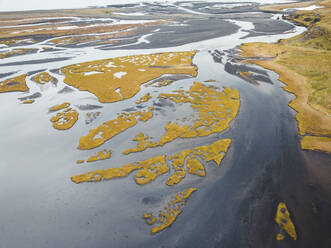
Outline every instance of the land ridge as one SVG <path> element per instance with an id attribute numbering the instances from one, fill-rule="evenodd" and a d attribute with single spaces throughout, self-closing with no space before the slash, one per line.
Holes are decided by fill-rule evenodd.
<path id="1" fill-rule="evenodd" d="M 306 7 L 315 3 L 320 7 L 313 10 L 302 10 L 291 13 L 285 18 L 307 27 L 307 31 L 297 36 L 279 41 L 271 44 L 258 42 L 244 44 L 240 47 L 241 51 L 240 54 L 244 59 L 244 63 L 253 63 L 274 71 L 279 74 L 279 80 L 287 85 L 283 89 L 289 92 L 295 94 L 296 98 L 289 103 L 289 106 L 297 112 L 296 119 L 298 122 L 298 131 L 299 135 L 303 136 L 301 140 L 301 148 L 307 150 L 316 150 L 324 152 L 331 153 L 331 63 L 331 27 L 331 0 L 327 0 L 320 2 L 307 2 L 295 4 L 288 4 L 272 6 L 264 6 L 261 10 L 280 11 L 289 8 Z M 258 59 L 260 58 L 269 58 L 267 59 Z"/>

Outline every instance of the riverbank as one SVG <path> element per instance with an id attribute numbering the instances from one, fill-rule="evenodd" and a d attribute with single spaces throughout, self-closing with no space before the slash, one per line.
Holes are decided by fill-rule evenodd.
<path id="1" fill-rule="evenodd" d="M 330 41 L 331 37 L 331 0 L 314 3 L 321 7 L 310 10 L 302 10 L 290 13 L 286 18 L 308 28 L 306 32 L 293 38 L 281 40 L 279 42 L 270 44 L 258 42 L 252 43 L 247 43 L 241 46 L 241 55 L 245 58 L 244 62 L 257 64 L 267 69 L 275 71 L 279 74 L 279 80 L 286 84 L 285 90 L 296 95 L 295 99 L 289 103 L 290 107 L 297 111 L 296 118 L 298 122 L 298 133 L 302 136 L 301 143 L 301 149 L 316 150 L 331 153 L 331 45 Z M 281 5 L 263 7 L 263 10 L 274 11 L 288 11 L 288 8 L 307 8 L 307 2 L 302 7 L 300 2 L 299 6 L 289 5 Z"/>

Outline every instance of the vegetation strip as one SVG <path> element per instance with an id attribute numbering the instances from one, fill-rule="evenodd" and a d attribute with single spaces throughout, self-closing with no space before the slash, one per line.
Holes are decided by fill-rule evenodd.
<path id="1" fill-rule="evenodd" d="M 298 131 L 300 135 L 304 136 L 301 141 L 301 145 L 302 149 L 307 149 L 331 152 L 331 46 L 331 0 L 325 0 L 316 4 L 325 8 L 319 8 L 312 11 L 299 11 L 287 18 L 308 28 L 307 32 L 289 39 L 281 40 L 279 42 L 272 44 L 256 42 L 257 43 L 248 43 L 241 46 L 241 55 L 246 59 L 244 63 L 254 63 L 263 67 L 277 72 L 280 76 L 279 80 L 287 84 L 284 89 L 296 95 L 296 99 L 290 102 L 288 105 L 298 112 L 296 116 L 298 123 Z M 283 5 L 283 7 L 277 9 L 285 9 L 288 5 Z M 269 6 L 264 8 L 273 8 Z"/>

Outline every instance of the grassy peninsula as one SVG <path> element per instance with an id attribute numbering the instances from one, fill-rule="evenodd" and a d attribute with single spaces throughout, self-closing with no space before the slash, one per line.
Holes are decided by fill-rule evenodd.
<path id="1" fill-rule="evenodd" d="M 301 136 L 301 149 L 316 150 L 331 153 L 331 0 L 311 2 L 268 6 L 264 6 L 262 10 L 284 13 L 283 11 L 288 8 L 306 7 L 314 4 L 320 7 L 313 10 L 300 10 L 290 14 L 286 18 L 300 25 L 307 27 L 307 31 L 299 35 L 289 39 L 284 39 L 272 44 L 259 42 L 251 43 L 247 43 L 241 46 L 241 54 L 245 59 L 245 63 L 254 63 L 263 67 L 274 71 L 279 74 L 279 80 L 286 84 L 285 90 L 296 95 L 295 99 L 289 103 L 290 107 L 297 111 L 296 118 L 298 122 L 298 131 Z"/>

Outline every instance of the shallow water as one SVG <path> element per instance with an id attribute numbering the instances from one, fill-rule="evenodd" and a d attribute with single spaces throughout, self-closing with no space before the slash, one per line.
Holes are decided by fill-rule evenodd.
<path id="1" fill-rule="evenodd" d="M 2 133 L 0 141 L 1 157 L 0 166 L 1 228 L 1 246 L 7 247 L 175 247 L 247 247 L 250 237 L 244 220 L 249 209 L 254 207 L 255 199 L 252 194 L 259 183 L 269 177 L 264 175 L 270 170 L 275 171 L 280 164 L 288 163 L 288 156 L 281 161 L 280 156 L 286 150 L 297 154 L 298 148 L 294 112 L 286 105 L 293 96 L 284 92 L 276 74 L 255 66 L 250 67 L 258 70 L 273 83 L 259 82 L 253 84 L 225 71 L 225 63 L 236 63 L 236 49 L 241 43 L 257 41 L 274 42 L 281 38 L 290 37 L 303 32 L 304 28 L 284 22 L 285 30 L 268 30 L 269 34 L 254 34 L 256 12 L 244 12 L 230 16 L 223 20 L 229 31 L 200 38 L 193 42 L 187 42 L 192 34 L 192 41 L 198 33 L 206 31 L 202 26 L 187 33 L 188 39 L 175 41 L 168 48 L 161 41 L 165 37 L 157 38 L 157 32 L 141 34 L 140 41 L 127 47 L 114 47 L 110 50 L 101 50 L 97 47 L 90 46 L 82 48 L 63 48 L 59 51 L 24 55 L 0 60 L 0 66 L 3 79 L 30 72 L 45 69 L 59 81 L 57 87 L 50 85 L 40 86 L 28 80 L 29 93 L 4 93 L 0 95 L 0 129 Z M 66 86 L 63 82 L 64 76 L 53 71 L 67 65 L 88 61 L 130 55 L 177 51 L 199 50 L 192 61 L 198 68 L 197 78 L 180 79 L 165 87 L 158 88 L 144 85 L 133 98 L 109 104 L 101 104 L 95 95 L 85 91 L 74 90 L 65 94 L 57 93 Z M 220 87 L 231 86 L 239 91 L 241 104 L 238 116 L 224 133 L 193 139 L 178 139 L 164 146 L 124 156 L 121 152 L 136 145 L 131 139 L 140 131 L 159 138 L 166 123 L 191 114 L 192 110 L 188 105 L 176 106 L 166 101 L 162 102 L 156 98 L 159 94 L 179 89 L 187 90 L 194 81 L 204 82 L 210 79 L 217 81 L 204 84 Z M 148 185 L 140 186 L 134 183 L 133 175 L 120 179 L 95 183 L 75 184 L 70 180 L 70 176 L 102 168 L 114 167 L 164 154 L 173 154 L 180 150 L 211 143 L 221 138 L 232 138 L 232 144 L 219 169 L 213 164 L 206 164 L 207 176 L 203 178 L 188 176 L 179 184 L 168 188 L 164 183 L 168 176 L 164 174 Z M 135 102 L 146 93 L 150 93 L 154 99 L 142 104 L 145 108 L 153 105 L 157 107 L 154 118 L 145 123 L 141 122 L 92 151 L 77 149 L 79 138 L 106 121 L 115 118 L 117 113 L 126 109 L 137 108 Z M 144 213 L 164 205 L 170 196 L 194 185 L 199 189 L 189 200 L 183 212 L 171 227 L 154 236 L 150 235 L 149 228 L 141 217 Z M 70 102 L 73 106 L 98 105 L 101 115 L 87 126 L 85 122 L 85 114 L 91 110 L 78 109 L 79 119 L 73 128 L 65 131 L 56 130 L 51 126 L 49 108 L 63 102 Z M 105 148 L 112 150 L 112 159 L 77 166 L 76 160 L 84 159 Z M 33 105 L 22 105 L 18 99 L 41 91 L 42 96 Z M 40 49 L 47 41 L 28 46 Z M 20 61 L 43 61 L 36 63 L 14 64 Z M 214 60 L 212 53 L 219 50 L 218 60 Z M 272 20 L 273 14 L 263 14 L 265 19 Z M 5 74 L 16 71 L 12 76 Z M 63 56 L 68 59 L 59 61 Z"/>

